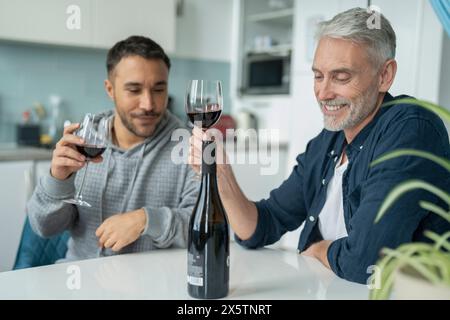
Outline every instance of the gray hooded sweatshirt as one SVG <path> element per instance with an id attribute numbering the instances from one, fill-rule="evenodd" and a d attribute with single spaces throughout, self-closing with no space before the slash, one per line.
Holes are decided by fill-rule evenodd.
<path id="1" fill-rule="evenodd" d="M 63 199 L 73 198 L 80 185 L 83 172 L 87 166 L 63 181 L 53 178 L 49 173 L 41 178 L 31 198 L 27 204 L 27 211 L 33 231 L 44 237 L 50 237 L 66 230 L 70 231 L 66 260 L 76 260 L 92 258 L 101 255 L 110 255 L 151 250 L 157 248 L 180 247 L 185 249 L 187 242 L 188 222 L 197 198 L 199 183 L 193 170 L 186 164 L 175 164 L 171 159 L 172 149 L 179 141 L 171 141 L 171 134 L 175 129 L 184 127 L 180 120 L 167 110 L 154 134 L 141 143 L 128 150 L 121 149 L 111 143 L 103 154 L 103 161 L 97 164 L 89 163 L 82 193 L 83 199 L 90 203 L 92 207 L 82 207 L 62 202 Z M 116 253 L 109 249 L 99 250 L 95 232 L 105 219 L 114 215 L 136 210 L 144 207 L 148 223 L 142 235 L 135 241 Z M 104 112 L 104 117 L 114 117 L 113 111 Z"/>

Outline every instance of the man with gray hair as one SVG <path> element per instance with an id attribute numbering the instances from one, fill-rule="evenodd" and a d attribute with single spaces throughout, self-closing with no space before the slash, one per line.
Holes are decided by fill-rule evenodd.
<path id="1" fill-rule="evenodd" d="M 318 42 L 312 68 L 314 76 L 314 91 L 324 118 L 324 130 L 307 144 L 306 151 L 297 157 L 297 163 L 288 179 L 278 188 L 272 191 L 269 198 L 256 202 L 249 201 L 239 187 L 229 165 L 218 165 L 218 180 L 221 197 L 238 242 L 247 248 L 257 248 L 277 242 L 285 232 L 294 230 L 305 223 L 298 243 L 298 252 L 316 258 L 342 278 L 361 283 L 366 283 L 371 265 L 375 264 L 383 247 L 396 247 L 403 243 L 413 241 L 427 241 L 423 237 L 423 230 L 432 230 L 439 233 L 450 230 L 449 223 L 419 207 L 418 201 L 438 202 L 437 198 L 424 191 L 410 192 L 399 199 L 380 222 L 374 223 L 375 217 L 382 202 L 393 187 L 405 180 L 413 178 L 427 181 L 445 190 L 450 190 L 450 177 L 447 172 L 430 161 L 417 157 L 402 157 L 371 167 L 370 163 L 385 153 L 397 149 L 415 149 L 427 151 L 444 158 L 450 158 L 450 150 L 447 132 L 443 123 L 435 114 L 414 105 L 397 104 L 389 107 L 381 107 L 385 103 L 393 101 L 406 96 L 393 97 L 388 92 L 394 80 L 397 68 L 395 57 L 396 43 L 395 33 L 387 19 L 381 14 L 380 28 L 370 28 L 371 13 L 362 8 L 355 8 L 339 14 L 330 20 L 320 23 L 317 34 Z M 191 140 L 190 161 L 197 164 L 201 153 L 201 141 L 206 135 L 196 129 Z M 199 166 L 192 165 L 196 171 Z"/>

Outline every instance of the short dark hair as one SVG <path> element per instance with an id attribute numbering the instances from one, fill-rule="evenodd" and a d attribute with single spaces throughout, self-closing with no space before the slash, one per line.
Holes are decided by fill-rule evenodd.
<path id="1" fill-rule="evenodd" d="M 126 39 L 118 42 L 108 51 L 106 65 L 108 76 L 109 76 L 121 59 L 126 57 L 135 55 L 140 56 L 146 59 L 161 59 L 166 65 L 170 70 L 171 63 L 169 58 L 164 51 L 160 45 L 151 39 L 143 36 L 131 36 Z"/>

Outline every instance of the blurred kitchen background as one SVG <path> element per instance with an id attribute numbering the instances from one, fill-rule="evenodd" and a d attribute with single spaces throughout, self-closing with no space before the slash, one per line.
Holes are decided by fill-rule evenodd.
<path id="1" fill-rule="evenodd" d="M 272 176 L 261 175 L 261 164 L 234 165 L 235 174 L 249 198 L 256 200 L 266 196 L 286 178 L 295 163 L 295 157 L 322 128 L 322 118 L 313 93 L 313 78 L 311 67 L 315 44 L 313 37 L 317 23 L 349 8 L 377 5 L 391 22 L 397 35 L 397 58 L 399 69 L 391 94 L 408 94 L 450 107 L 450 40 L 429 0 L 420 0 L 145 0 L 0 0 L 0 197 L 2 204 L 0 211 L 0 271 L 12 268 L 25 216 L 25 204 L 39 176 L 49 169 L 52 141 L 58 141 L 64 120 L 77 121 L 87 112 L 97 112 L 114 107 L 104 91 L 103 82 L 106 77 L 105 64 L 107 50 L 116 42 L 134 34 L 146 35 L 159 42 L 172 59 L 169 88 L 171 98 L 170 109 L 185 121 L 183 102 L 186 84 L 189 79 L 218 79 L 223 81 L 224 95 L 224 114 L 229 116 L 224 126 L 241 128 L 278 129 L 280 138 L 278 170 Z M 286 243 L 296 246 L 296 234 L 286 237 Z M 246 148 L 235 152 L 249 154 L 258 150 Z"/>

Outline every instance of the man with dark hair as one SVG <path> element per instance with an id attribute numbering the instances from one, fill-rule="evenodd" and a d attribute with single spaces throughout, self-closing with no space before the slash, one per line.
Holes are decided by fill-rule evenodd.
<path id="1" fill-rule="evenodd" d="M 86 166 L 84 157 L 74 147 L 82 143 L 74 133 L 80 124 L 73 124 L 65 128 L 64 135 L 57 145 L 53 154 L 50 173 L 42 178 L 27 206 L 28 213 L 32 227 L 40 236 L 48 237 L 69 229 L 71 234 L 65 259 L 72 260 L 90 258 L 103 255 L 150 250 L 155 248 L 186 247 L 188 222 L 196 199 L 198 184 L 194 173 L 188 165 L 174 163 L 171 158 L 172 149 L 176 142 L 171 140 L 171 133 L 184 125 L 167 110 L 170 60 L 160 46 L 150 39 L 139 36 L 132 36 L 114 45 L 109 51 L 107 57 L 107 67 L 108 77 L 105 81 L 106 92 L 114 102 L 115 109 L 103 113 L 102 118 L 110 118 L 112 124 L 110 144 L 104 154 L 92 160 L 83 188 L 83 196 L 93 207 L 85 207 L 64 203 L 64 199 L 72 198 L 81 183 L 81 175 L 73 174 Z"/>

